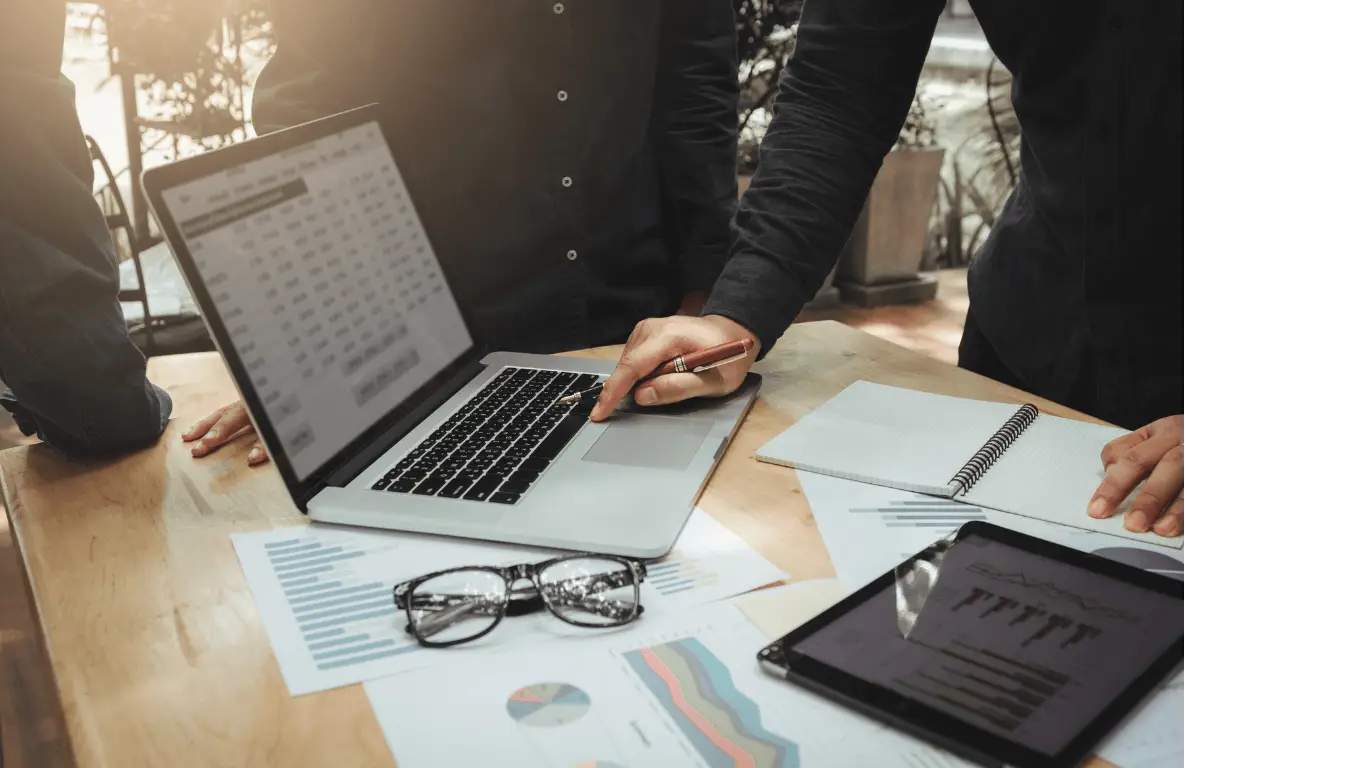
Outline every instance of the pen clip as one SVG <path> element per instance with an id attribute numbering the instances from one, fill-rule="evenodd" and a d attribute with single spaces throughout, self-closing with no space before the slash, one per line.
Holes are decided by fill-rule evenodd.
<path id="1" fill-rule="evenodd" d="M 747 352 L 743 352 L 739 354 L 710 364 L 697 367 L 691 370 L 692 373 L 698 373 L 716 368 L 730 363 L 739 361 L 747 357 Z"/>

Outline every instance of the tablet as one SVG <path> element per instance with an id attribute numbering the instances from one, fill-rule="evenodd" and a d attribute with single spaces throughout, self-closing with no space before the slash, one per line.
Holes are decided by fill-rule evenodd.
<path id="1" fill-rule="evenodd" d="M 1057 768 L 1082 764 L 1102 739 L 1180 667 L 1184 653 L 1183 582 L 985 523 L 971 522 L 943 541 L 923 551 L 758 653 L 764 670 L 842 703 L 983 765 Z"/>

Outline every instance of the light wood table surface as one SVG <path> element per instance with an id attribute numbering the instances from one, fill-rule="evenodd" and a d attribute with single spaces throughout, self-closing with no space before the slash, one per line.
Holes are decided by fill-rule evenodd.
<path id="1" fill-rule="evenodd" d="M 236 399 L 236 393 L 217 354 L 155 358 L 148 374 L 177 398 L 176 416 L 159 445 L 133 455 L 97 463 L 68 462 L 40 445 L 0 452 L 0 477 L 13 534 L 38 616 L 38 641 L 45 644 L 75 760 L 80 766 L 383 766 L 393 764 L 381 731 L 360 685 L 294 698 L 289 697 L 231 544 L 229 534 L 305 524 L 272 469 L 245 467 L 246 440 L 202 460 L 193 460 L 178 434 L 205 411 Z M 760 398 L 714 475 L 699 504 L 797 581 L 833 576 L 833 568 L 793 470 L 755 461 L 755 449 L 851 383 L 863 380 L 958 396 L 1015 403 L 1036 402 L 1045 413 L 1094 421 L 1088 417 L 831 321 L 794 326 L 755 369 L 765 376 Z M 615 360 L 619 348 L 608 347 L 570 354 Z"/>

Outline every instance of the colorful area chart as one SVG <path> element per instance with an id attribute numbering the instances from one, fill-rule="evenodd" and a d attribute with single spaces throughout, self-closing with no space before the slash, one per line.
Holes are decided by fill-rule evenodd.
<path id="1" fill-rule="evenodd" d="M 542 727 L 564 725 L 579 720 L 589 711 L 590 697 L 582 690 L 572 685 L 561 683 L 538 683 L 515 690 L 509 697 L 506 705 L 509 716 L 522 725 Z"/>
<path id="2" fill-rule="evenodd" d="M 750 767 L 755 768 L 795 768 L 800 765 L 798 744 L 763 728 L 758 706 L 735 687 L 730 671 L 708 648 L 693 637 L 626 653 L 625 657 L 630 666 L 677 724 L 710 768 Z"/>

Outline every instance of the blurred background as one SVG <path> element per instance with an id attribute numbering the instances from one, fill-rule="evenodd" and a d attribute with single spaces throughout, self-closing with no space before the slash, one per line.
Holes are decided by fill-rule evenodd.
<path id="1" fill-rule="evenodd" d="M 268 0 L 107 0 L 97 3 L 68 3 L 63 73 L 76 85 L 77 107 L 95 162 L 96 194 L 114 234 L 121 270 L 121 305 L 133 339 L 149 356 L 213 349 L 198 312 L 148 214 L 138 179 L 143 169 L 252 137 L 250 104 L 253 84 L 275 47 Z M 941 16 L 914 106 L 869 198 L 868 206 L 836 269 L 800 319 L 836 319 L 953 364 L 967 304 L 964 269 L 983 242 L 1016 180 L 1019 132 L 1010 100 L 1010 75 L 996 62 L 965 0 L 951 0 Z M 780 79 L 793 48 L 801 0 L 734 0 L 742 91 L 737 169 L 742 190 L 752 174 Z M 0 411 L 0 449 L 27 441 Z"/>

